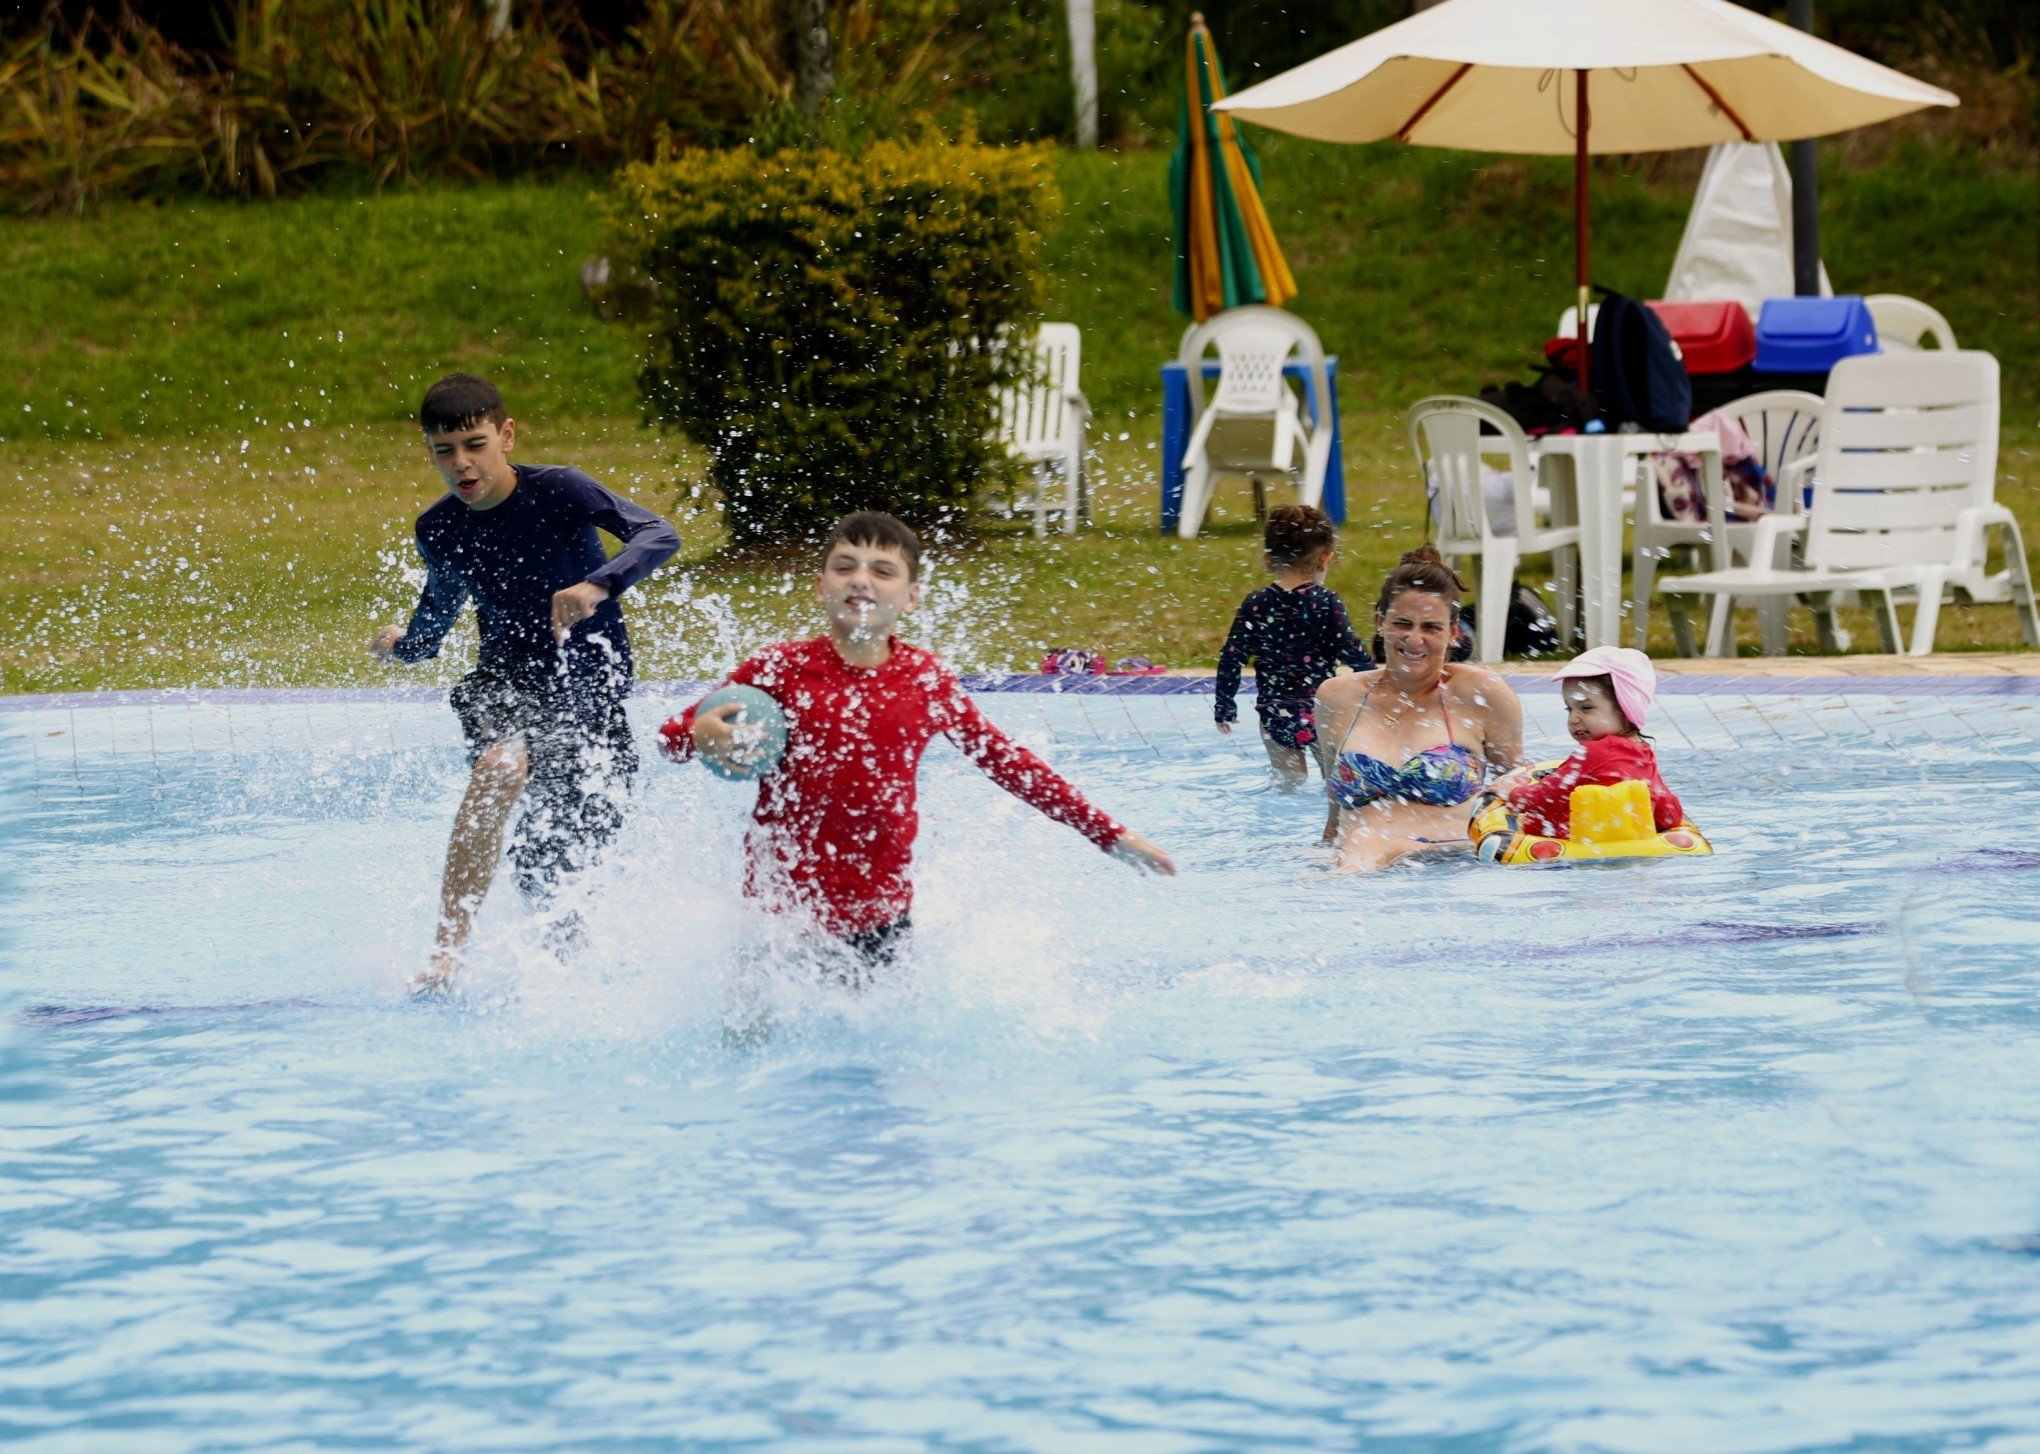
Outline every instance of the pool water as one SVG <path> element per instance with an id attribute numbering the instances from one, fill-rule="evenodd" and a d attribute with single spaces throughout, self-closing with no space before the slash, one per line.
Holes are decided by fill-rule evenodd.
<path id="1" fill-rule="evenodd" d="M 942 745 L 924 767 L 916 945 L 897 975 L 862 996 L 818 985 L 739 904 L 737 847 L 749 790 L 654 764 L 622 852 L 584 885 L 592 944 L 562 965 L 506 886 L 485 910 L 467 992 L 421 1005 L 399 991 L 428 941 L 438 862 L 463 771 L 449 713 L 431 701 L 264 698 L 0 712 L 7 819 L 0 922 L 0 1439 L 21 1450 L 921 1450 L 1697 1450 L 2040 1448 L 2040 697 L 1828 694 L 1667 696 L 1659 759 L 1719 857 L 1558 870 L 1422 865 L 1364 881 L 1327 875 L 1318 799 L 1268 791 L 1252 738 L 1212 732 L 1208 697 L 991 694 L 981 700 L 1115 814 L 1178 853 L 1180 879 L 1141 878 L 1002 795 Z M 733 979 L 765 973 L 773 1000 L 765 1034 L 728 1034 Z M 1527 696 L 1533 746 L 1562 747 L 1559 699 Z"/>

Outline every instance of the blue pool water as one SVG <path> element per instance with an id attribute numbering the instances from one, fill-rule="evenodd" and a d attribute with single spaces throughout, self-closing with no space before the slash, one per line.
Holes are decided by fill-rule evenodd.
<path id="1" fill-rule="evenodd" d="M 984 698 L 1109 809 L 1179 853 L 1181 879 L 1141 879 L 1006 799 L 941 747 L 925 768 L 917 947 L 897 980 L 859 998 L 782 976 L 769 1037 L 725 1043 L 729 978 L 764 952 L 735 892 L 744 788 L 654 766 L 625 852 L 591 882 L 593 953 L 571 969 L 546 955 L 512 894 L 490 902 L 468 995 L 417 1006 L 398 992 L 422 950 L 461 762 L 446 710 L 430 702 L 278 700 L 0 712 L 7 818 L 0 923 L 0 1442 L 38 1450 L 1743 1450 L 2040 1448 L 2040 697 L 1668 696 L 1658 744 L 1666 775 L 1722 852 L 1717 859 L 1557 871 L 1425 866 L 1363 881 L 1325 876 L 1314 801 L 1264 791 L 1251 744 L 1210 731 L 1208 698 Z M 1559 746 L 1557 698 L 1528 697 L 1533 742 Z"/>

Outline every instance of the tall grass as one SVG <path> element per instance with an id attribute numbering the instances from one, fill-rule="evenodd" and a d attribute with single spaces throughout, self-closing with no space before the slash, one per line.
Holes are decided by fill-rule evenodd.
<path id="1" fill-rule="evenodd" d="M 510 175 L 569 165 L 592 171 L 651 153 L 660 137 L 712 145 L 787 126 L 793 85 L 776 0 L 649 0 L 639 21 L 613 46 L 597 45 L 563 0 L 517 5 L 517 25 L 497 32 L 478 0 L 236 0 L 217 55 L 185 51 L 132 13 L 67 29 L 49 26 L 15 37 L 0 57 L 0 205 L 31 214 L 78 210 L 106 198 L 181 194 L 272 196 L 343 178 L 377 187 L 432 178 Z M 860 113 L 897 114 L 933 104 L 953 83 L 964 40 L 950 37 L 953 10 L 935 0 L 847 0 L 835 14 L 841 92 Z"/>

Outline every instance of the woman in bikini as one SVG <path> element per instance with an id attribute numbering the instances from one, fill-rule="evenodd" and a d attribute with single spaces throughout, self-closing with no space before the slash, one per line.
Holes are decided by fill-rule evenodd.
<path id="1" fill-rule="evenodd" d="M 1471 806 L 1486 776 L 1523 766 L 1521 702 L 1503 679 L 1481 665 L 1446 662 L 1465 585 L 1433 547 L 1408 552 L 1384 582 L 1376 612 L 1378 672 L 1328 679 L 1317 691 L 1318 750 L 1332 805 L 1324 841 L 1337 845 L 1341 870 L 1376 870 L 1409 855 L 1449 845 L 1466 847 Z"/>

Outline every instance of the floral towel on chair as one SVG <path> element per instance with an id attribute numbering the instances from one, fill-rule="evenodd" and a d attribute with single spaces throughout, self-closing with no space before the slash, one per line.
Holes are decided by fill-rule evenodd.
<path id="1" fill-rule="evenodd" d="M 1748 434 L 1738 420 L 1716 411 L 1693 420 L 1688 429 L 1695 432 L 1715 431 L 1721 440 L 1723 482 L 1727 491 L 1726 512 L 1729 521 L 1750 521 L 1770 512 L 1775 504 L 1775 482 L 1756 456 Z M 1702 524 L 1707 518 L 1702 461 L 1696 453 L 1670 451 L 1652 457 L 1662 516 L 1671 523 Z"/>

